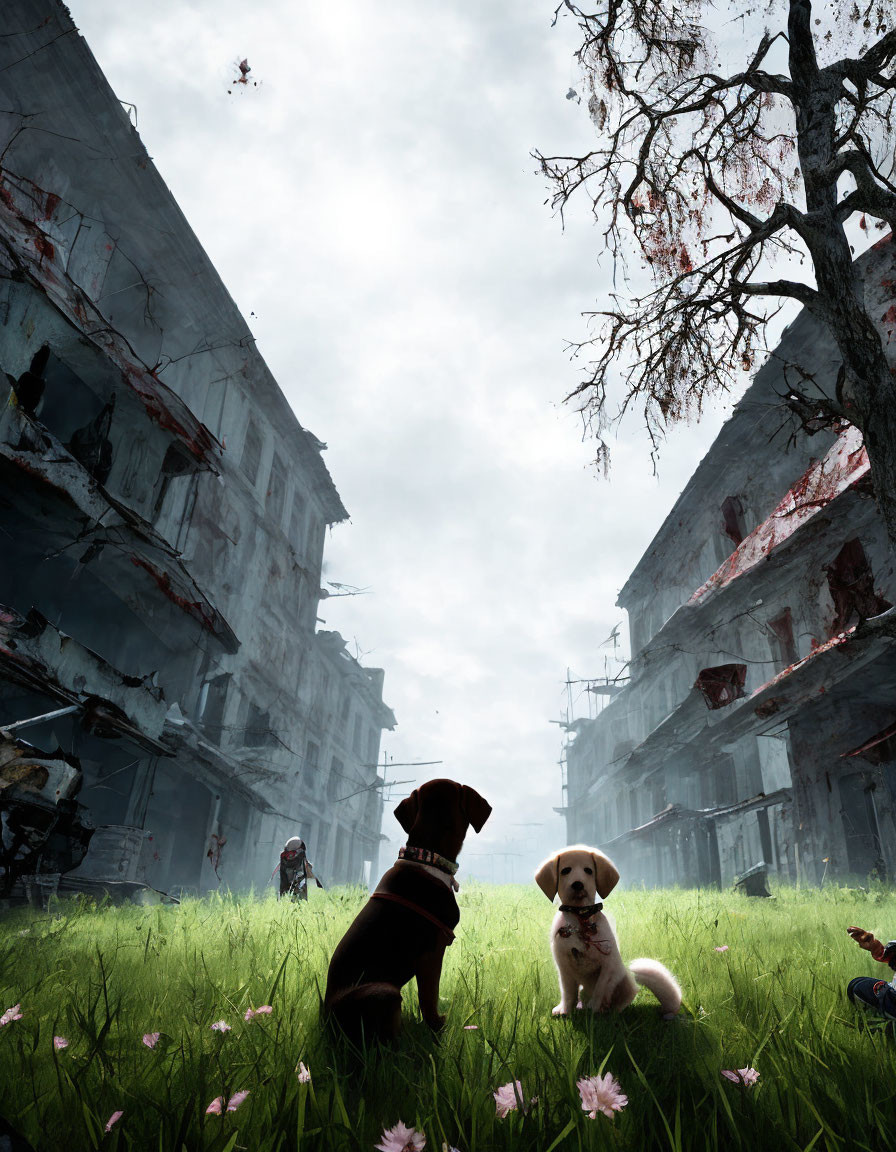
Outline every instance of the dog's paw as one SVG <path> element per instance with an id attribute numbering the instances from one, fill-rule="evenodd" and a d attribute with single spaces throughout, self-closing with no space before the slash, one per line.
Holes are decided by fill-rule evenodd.
<path id="1" fill-rule="evenodd" d="M 568 1010 L 567 1006 L 562 1003 L 560 1003 L 552 1009 L 552 1016 L 564 1016 L 568 1015 Z"/>
<path id="2" fill-rule="evenodd" d="M 592 1000 L 588 1002 L 587 1007 L 593 1014 L 605 1014 L 608 1010 L 610 1006 L 609 1002 L 605 1000 L 601 1001 L 596 1001 Z"/>
<path id="3" fill-rule="evenodd" d="M 426 1018 L 427 1025 L 435 1032 L 441 1031 L 444 1026 L 446 1019 L 445 1015 L 441 1014 L 437 1014 Z"/>

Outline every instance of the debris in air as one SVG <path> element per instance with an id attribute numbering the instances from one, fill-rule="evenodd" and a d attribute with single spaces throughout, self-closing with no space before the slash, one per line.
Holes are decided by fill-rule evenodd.
<path id="1" fill-rule="evenodd" d="M 250 83 L 254 87 L 258 87 L 258 81 L 248 79 L 251 68 L 246 57 L 236 64 L 240 76 L 235 77 L 228 89 L 228 94 L 232 94 L 235 86 L 240 85 L 247 87 Z"/>

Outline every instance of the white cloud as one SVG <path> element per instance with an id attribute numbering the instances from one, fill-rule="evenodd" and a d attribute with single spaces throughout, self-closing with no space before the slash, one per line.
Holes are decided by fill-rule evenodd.
<path id="1" fill-rule="evenodd" d="M 327 576 L 374 590 L 372 595 L 324 602 L 325 625 L 357 639 L 366 662 L 386 668 L 385 692 L 400 724 L 385 744 L 394 761 L 443 760 L 418 775 L 449 774 L 480 789 L 496 810 L 481 836 L 469 838 L 463 867 L 485 876 L 527 878 L 563 837 L 558 763 L 567 666 L 580 675 L 601 675 L 608 650 L 597 647 L 620 618 L 614 597 L 674 500 L 719 421 L 675 435 L 662 462 L 662 485 L 653 478 L 646 439 L 631 426 L 615 446 L 612 481 L 594 479 L 577 417 L 559 403 L 581 378 L 582 364 L 570 364 L 563 340 L 580 338 L 607 272 L 599 267 L 600 237 L 587 215 L 572 213 L 565 233 L 544 203 L 547 193 L 529 151 L 568 152 L 590 146 L 587 113 L 564 95 L 578 80 L 571 22 L 551 28 L 551 4 L 347 0 L 338 6 L 270 0 L 255 7 L 229 0 L 159 0 L 151 5 L 122 5 L 112 0 L 71 0 L 72 12 L 119 97 L 137 104 L 141 137 L 247 319 L 301 422 L 330 444 L 325 459 L 353 520 L 327 537 Z M 245 56 L 259 87 L 229 89 Z"/>

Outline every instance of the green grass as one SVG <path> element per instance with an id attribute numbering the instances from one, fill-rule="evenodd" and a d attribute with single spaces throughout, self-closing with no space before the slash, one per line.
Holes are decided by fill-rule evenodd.
<path id="1" fill-rule="evenodd" d="M 418 1019 L 413 985 L 405 989 L 405 1029 L 399 1048 L 354 1065 L 329 1045 L 318 1026 L 319 1000 L 330 952 L 366 896 L 360 889 L 313 891 L 306 906 L 224 897 L 190 901 L 178 907 L 55 905 L 48 914 L 14 912 L 0 919 L 0 1010 L 21 1002 L 23 1017 L 0 1029 L 0 1111 L 42 1152 L 132 1148 L 152 1152 L 269 1152 L 298 1149 L 369 1150 L 398 1119 L 425 1133 L 428 1149 L 439 1152 L 444 1142 L 465 1152 L 571 1149 L 747 1149 L 751 1152 L 890 1148 L 896 1136 L 896 1040 L 876 1023 L 865 1024 L 844 995 L 850 976 L 887 974 L 846 936 L 845 927 L 856 922 L 884 939 L 896 935 L 896 892 L 889 889 L 778 890 L 771 901 L 705 891 L 618 892 L 610 898 L 624 959 L 650 955 L 667 963 L 683 984 L 685 1004 L 679 1019 L 664 1024 L 648 992 L 621 1016 L 552 1020 L 559 989 L 546 938 L 552 912 L 536 887 L 493 887 L 469 883 L 459 895 L 462 917 L 457 939 L 447 953 L 440 992 L 448 1021 L 438 1044 Z M 613 1118 L 587 1119 L 575 1086 L 577 1078 L 608 1071 L 617 1076 L 630 1104 Z M 516 1078 L 536 1106 L 498 1120 L 491 1092 Z M 245 1089 L 251 1093 L 237 1112 L 221 1117 L 204 1114 L 213 1097 Z M 747 1090 L 720 1077 L 721 1068 L 757 1067 L 760 1082 Z M 271 1003 L 274 1013 L 244 1023 L 245 1009 Z M 299 1085 L 294 1070 L 300 1059 L 311 1069 L 312 1084 Z M 141 1044 L 144 1032 L 163 1033 L 154 1051 Z M 102 1127 L 116 1109 L 125 1114 L 108 1135 Z M 233 1029 L 222 1036 L 209 1026 L 222 1017 Z M 53 1035 L 67 1037 L 69 1048 L 55 1052 Z"/>

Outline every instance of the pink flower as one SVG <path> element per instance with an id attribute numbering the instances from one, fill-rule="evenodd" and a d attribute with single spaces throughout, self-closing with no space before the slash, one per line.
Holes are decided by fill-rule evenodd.
<path id="1" fill-rule="evenodd" d="M 157 1045 L 161 1034 L 158 1032 L 153 1032 L 142 1035 L 142 1043 L 149 1048 L 152 1049 Z"/>
<path id="2" fill-rule="evenodd" d="M 22 1018 L 21 1005 L 18 1004 L 6 1010 L 0 1017 L 0 1028 L 11 1022 Z"/>
<path id="3" fill-rule="evenodd" d="M 409 1127 L 399 1121 L 393 1128 L 384 1130 L 380 1143 L 373 1146 L 381 1152 L 419 1152 L 424 1148 L 426 1141 L 425 1135 Z"/>
<path id="4" fill-rule="evenodd" d="M 225 1033 L 231 1030 L 231 1026 L 222 1019 L 212 1024 L 211 1029 L 221 1033 Z"/>
<path id="5" fill-rule="evenodd" d="M 612 1120 L 614 1111 L 619 1111 L 628 1104 L 628 1097 L 622 1093 L 620 1084 L 612 1074 L 607 1073 L 603 1076 L 595 1076 L 578 1080 L 577 1085 L 581 1098 L 583 1110 L 587 1111 L 590 1119 L 596 1119 L 598 1110 Z"/>
<path id="6" fill-rule="evenodd" d="M 68 1039 L 60 1036 L 54 1036 L 53 1041 L 54 1049 L 58 1051 L 67 1048 L 69 1044 Z"/>
<path id="7" fill-rule="evenodd" d="M 310 1072 L 303 1062 L 300 1061 L 297 1067 L 296 1072 L 297 1078 L 299 1083 L 311 1083 L 311 1076 Z"/>
<path id="8" fill-rule="evenodd" d="M 245 1021 L 250 1021 L 259 1015 L 268 1015 L 272 1014 L 273 1009 L 271 1005 L 263 1005 L 256 1009 L 248 1008 L 244 1016 Z"/>
<path id="9" fill-rule="evenodd" d="M 222 1115 L 224 1111 L 229 1112 L 236 1111 L 249 1094 L 249 1090 L 235 1092 L 225 1104 L 225 1096 L 216 1097 L 206 1108 L 206 1114 Z"/>
<path id="10" fill-rule="evenodd" d="M 105 1125 L 104 1132 L 108 1133 L 112 1128 L 120 1119 L 124 1113 L 121 1109 L 112 1113 Z"/>
<path id="11" fill-rule="evenodd" d="M 468 1025 L 463 1026 L 465 1031 L 466 1030 L 478 1030 L 479 1026 L 472 1024 Z"/>
<path id="12" fill-rule="evenodd" d="M 717 946 L 713 949 L 720 953 L 727 951 L 730 947 L 726 944 L 727 945 Z"/>
<path id="13" fill-rule="evenodd" d="M 520 1106 L 523 1113 L 528 1110 L 524 1100 L 521 1082 L 518 1080 L 504 1085 L 493 1093 L 496 1104 L 496 1113 L 498 1118 L 505 1118 L 510 1111 L 516 1111 Z M 533 1097 L 530 1101 L 530 1105 L 537 1103 L 537 1097 Z"/>
<path id="14" fill-rule="evenodd" d="M 758 1071 L 751 1067 L 747 1067 L 736 1071 L 728 1070 L 722 1070 L 720 1074 L 734 1083 L 747 1087 L 755 1085 L 760 1075 Z"/>

